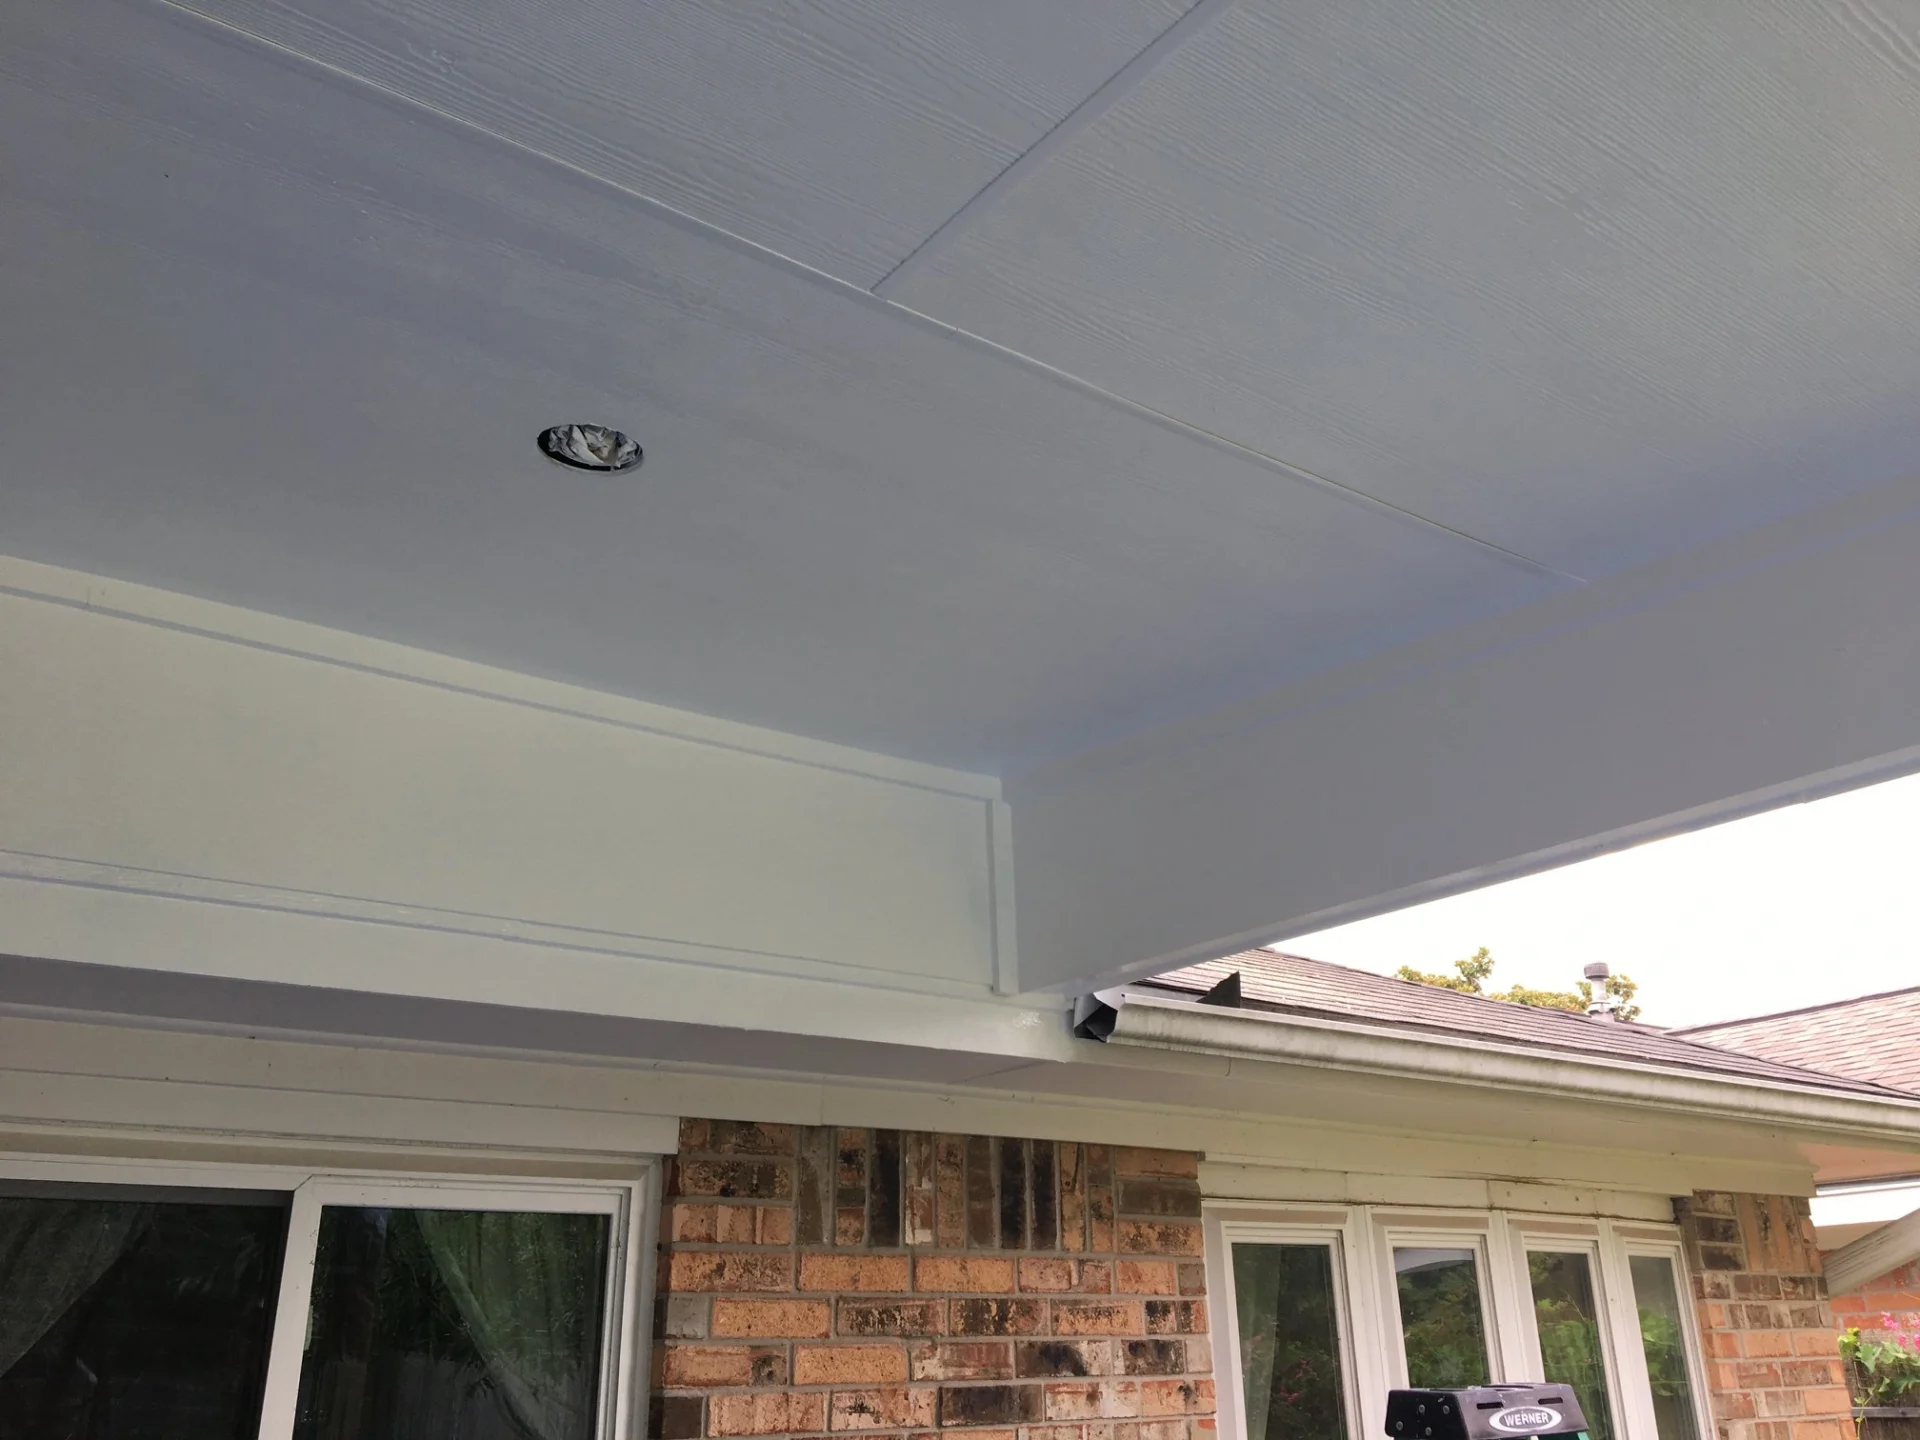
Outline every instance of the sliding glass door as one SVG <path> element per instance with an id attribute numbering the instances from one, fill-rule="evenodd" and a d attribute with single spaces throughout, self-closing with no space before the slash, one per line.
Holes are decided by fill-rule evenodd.
<path id="1" fill-rule="evenodd" d="M 627 1232 L 637 1190 L 314 1180 L 277 1192 L 0 1183 L 0 1440 L 367 1440 L 602 1440 L 613 1433 L 624 1385 L 633 1282 Z"/>

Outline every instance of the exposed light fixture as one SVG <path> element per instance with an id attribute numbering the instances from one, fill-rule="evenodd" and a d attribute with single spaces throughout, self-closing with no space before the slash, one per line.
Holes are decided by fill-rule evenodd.
<path id="1" fill-rule="evenodd" d="M 574 468 L 598 472 L 623 472 L 637 468 L 642 462 L 643 452 L 639 444 L 622 431 L 599 425 L 578 423 L 552 427 L 541 434 L 538 441 L 541 451 L 555 462 Z"/>

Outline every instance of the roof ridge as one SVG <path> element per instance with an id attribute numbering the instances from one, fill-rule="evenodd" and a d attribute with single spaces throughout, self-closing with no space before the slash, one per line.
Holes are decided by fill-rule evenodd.
<path id="1" fill-rule="evenodd" d="M 1670 1028 L 1667 1033 L 1682 1036 L 1804 1015 L 1864 1003 L 1870 1001 L 1920 993 L 1920 984 L 1852 997 L 1734 1019 L 1689 1026 Z"/>

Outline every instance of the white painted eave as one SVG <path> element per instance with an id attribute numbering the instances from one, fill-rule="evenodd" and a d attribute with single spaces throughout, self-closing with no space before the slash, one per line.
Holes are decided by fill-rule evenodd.
<path id="1" fill-rule="evenodd" d="M 1593 1101 L 1874 1139 L 1909 1146 L 1920 1143 L 1920 1101 L 1842 1092 L 1742 1076 L 1655 1065 L 1642 1061 L 1548 1050 L 1437 1032 L 1406 1033 L 1332 1018 L 1239 1010 L 1170 998 L 1123 987 L 1088 997 L 1112 1013 L 1106 1043 L 1220 1056 L 1230 1059 L 1303 1065 Z M 1075 1020 L 1085 1020 L 1090 1007 L 1085 999 Z"/>

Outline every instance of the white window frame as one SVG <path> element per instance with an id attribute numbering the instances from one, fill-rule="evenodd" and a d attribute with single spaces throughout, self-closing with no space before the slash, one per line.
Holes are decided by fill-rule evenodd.
<path id="1" fill-rule="evenodd" d="M 51 1157 L 0 1152 L 0 1179 L 70 1184 L 289 1193 L 291 1202 L 259 1429 L 260 1440 L 292 1440 L 321 1212 L 326 1205 L 606 1214 L 611 1220 L 606 1308 L 603 1317 L 597 1440 L 623 1440 L 643 1432 L 646 1398 L 653 1246 L 647 1243 L 660 1202 L 658 1161 L 641 1156 L 628 1163 L 639 1173 L 632 1179 L 603 1180 L 399 1171 L 388 1168 L 311 1170 L 283 1165 L 125 1160 L 106 1157 Z"/>
<path id="2" fill-rule="evenodd" d="M 1381 1379 L 1358 1336 L 1354 1298 L 1366 1283 L 1371 1259 L 1368 1237 L 1351 1209 L 1300 1209 L 1237 1217 L 1231 1212 L 1211 1211 L 1204 1214 L 1211 1329 L 1221 1339 L 1216 1351 L 1216 1374 L 1223 1368 L 1231 1383 L 1215 1383 L 1216 1410 L 1227 1434 L 1245 1436 L 1246 1422 L 1241 1386 L 1242 1362 L 1231 1251 L 1234 1244 L 1324 1245 L 1331 1249 L 1335 1308 L 1349 1440 L 1364 1440 L 1369 1412 L 1364 1397 Z"/>
<path id="3" fill-rule="evenodd" d="M 1392 1252 L 1397 1247 L 1476 1249 L 1493 1381 L 1538 1379 L 1541 1365 L 1527 1250 L 1559 1250 L 1589 1254 L 1616 1440 L 1658 1440 L 1629 1264 L 1632 1254 L 1658 1255 L 1674 1267 L 1699 1440 L 1713 1437 L 1703 1353 L 1693 1302 L 1692 1282 L 1677 1228 L 1639 1221 L 1483 1210 L 1235 1201 L 1208 1203 L 1203 1211 L 1211 1327 L 1216 1337 L 1217 1403 L 1222 1440 L 1248 1440 L 1241 1387 L 1240 1345 L 1229 1248 L 1234 1243 L 1338 1243 L 1343 1373 L 1348 1383 L 1348 1420 L 1354 1440 L 1382 1433 L 1386 1391 L 1406 1385 L 1406 1362 Z"/>

